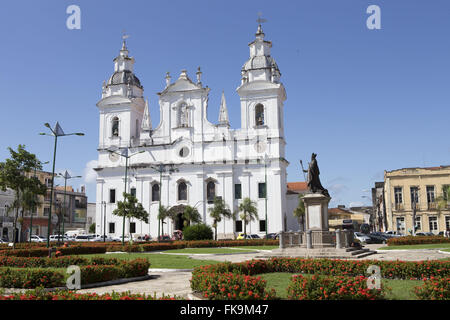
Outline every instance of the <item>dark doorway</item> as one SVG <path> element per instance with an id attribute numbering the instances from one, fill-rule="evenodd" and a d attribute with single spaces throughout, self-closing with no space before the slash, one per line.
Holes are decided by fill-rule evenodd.
<path id="1" fill-rule="evenodd" d="M 175 230 L 182 230 L 182 232 L 184 228 L 184 224 L 185 218 L 184 220 L 183 215 L 182 213 L 178 213 L 176 217 L 175 226 Z"/>

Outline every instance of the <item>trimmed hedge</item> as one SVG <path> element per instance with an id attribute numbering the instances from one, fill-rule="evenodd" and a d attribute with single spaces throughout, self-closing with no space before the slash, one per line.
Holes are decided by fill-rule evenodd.
<path id="1" fill-rule="evenodd" d="M 49 251 L 48 248 L 30 248 L 26 249 L 18 249 L 0 250 L 0 256 L 6 256 L 27 257 L 43 257 L 48 256 Z M 92 254 L 99 254 L 106 253 L 106 246 L 71 246 L 69 247 L 59 247 L 57 250 L 61 252 L 62 255 Z"/>
<path id="2" fill-rule="evenodd" d="M 273 258 L 268 260 L 254 260 L 238 263 L 222 263 L 194 268 L 193 274 L 200 272 L 219 273 L 234 272 L 249 275 L 278 272 L 341 276 L 366 276 L 368 267 L 372 265 L 376 265 L 380 267 L 381 277 L 389 279 L 425 279 L 433 277 L 450 277 L 450 261 L 440 260 L 431 260 L 415 262 L 366 260 L 356 261 L 350 260 L 328 259 L 288 258 Z"/>
<path id="3" fill-rule="evenodd" d="M 388 246 L 410 245 L 427 244 L 448 243 L 450 243 L 450 238 L 448 238 L 441 236 L 406 236 L 402 237 L 396 237 L 388 239 L 387 242 Z"/>
<path id="4" fill-rule="evenodd" d="M 71 265 L 115 265 L 119 264 L 119 260 L 115 258 L 109 258 L 95 257 L 90 259 L 82 257 L 74 256 L 67 256 L 50 258 L 46 257 L 24 257 L 4 256 L 0 256 L 0 267 L 30 268 L 65 268 Z"/>
<path id="5" fill-rule="evenodd" d="M 73 291 L 59 290 L 52 292 L 48 292 L 40 288 L 33 290 L 29 290 L 24 293 L 15 293 L 8 295 L 4 296 L 0 295 L 0 300 L 179 300 L 176 296 L 173 297 L 164 295 L 158 299 L 154 294 L 154 296 L 142 294 L 133 294 L 128 291 L 126 292 L 119 292 L 107 293 L 99 295 L 96 293 L 87 293 L 83 294 L 77 293 Z"/>
<path id="6" fill-rule="evenodd" d="M 212 240 L 213 238 L 213 231 L 211 227 L 205 224 L 193 224 L 195 225 L 188 226 L 184 228 L 183 232 L 183 236 L 187 241 L 204 240 Z"/>
<path id="7" fill-rule="evenodd" d="M 334 276 L 319 277 L 314 275 L 310 279 L 306 278 L 301 275 L 294 275 L 287 289 L 289 300 L 375 300 L 384 299 L 385 295 L 383 288 L 377 289 L 367 289 L 367 278 L 363 276 L 356 277 Z"/>
<path id="8" fill-rule="evenodd" d="M 127 278 L 143 276 L 147 274 L 151 263 L 146 259 L 125 260 L 107 259 L 102 260 L 97 258 L 94 264 L 80 266 L 81 276 L 81 285 L 107 281 L 122 278 Z M 53 287 L 58 287 L 65 286 L 65 275 L 64 271 L 53 270 L 32 268 L 33 269 L 15 268 L 11 268 L 0 268 L 0 287 L 17 288 L 35 288 L 41 286 L 46 288 Z M 115 264 L 104 265 L 99 263 L 108 263 L 108 261 Z M 61 258 L 50 258 L 56 260 Z M 65 262 L 70 261 L 66 259 Z"/>

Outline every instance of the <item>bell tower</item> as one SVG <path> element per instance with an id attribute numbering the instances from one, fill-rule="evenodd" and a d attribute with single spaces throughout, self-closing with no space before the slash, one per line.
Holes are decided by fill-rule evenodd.
<path id="1" fill-rule="evenodd" d="M 260 24 L 255 35 L 255 40 L 249 44 L 250 52 L 250 57 L 243 66 L 241 72 L 241 84 L 237 90 L 241 101 L 241 128 L 249 131 L 253 131 L 257 134 L 263 133 L 272 137 L 284 137 L 284 124 L 283 103 L 286 99 L 286 94 L 284 86 L 280 81 L 281 74 L 275 60 L 271 55 L 272 42 L 264 40 L 265 35 Z"/>
<path id="2" fill-rule="evenodd" d="M 105 149 L 111 146 L 120 147 L 131 147 L 139 144 L 139 141 L 145 107 L 145 102 L 143 96 L 143 87 L 134 73 L 134 58 L 129 56 L 129 53 L 124 35 L 122 47 L 118 55 L 114 60 L 114 72 L 107 82 L 104 82 L 102 88 L 102 98 L 97 104 L 100 114 L 99 145 L 99 149 Z"/>

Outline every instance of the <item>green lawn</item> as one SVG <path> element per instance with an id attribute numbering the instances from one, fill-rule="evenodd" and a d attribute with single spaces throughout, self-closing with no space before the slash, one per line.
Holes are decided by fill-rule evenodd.
<path id="1" fill-rule="evenodd" d="M 408 245 L 388 246 L 377 249 L 378 250 L 396 250 L 423 249 L 450 249 L 450 243 L 439 243 L 435 244 L 429 244 L 409 245 Z"/>
<path id="2" fill-rule="evenodd" d="M 115 258 L 122 259 L 133 260 L 131 259 L 144 258 L 149 259 L 150 263 L 151 263 L 150 268 L 156 268 L 179 269 L 192 269 L 199 266 L 212 264 L 219 263 L 219 261 L 190 259 L 188 256 L 174 255 L 167 254 L 149 253 L 124 253 L 120 254 L 106 254 L 84 255 L 80 255 L 87 258 L 96 256 L 97 257 Z"/>
<path id="3" fill-rule="evenodd" d="M 232 248 L 239 249 L 243 249 L 260 250 L 270 250 L 277 249 L 280 247 L 278 246 L 271 246 L 268 245 L 264 246 L 246 246 L 234 247 Z"/>
<path id="4" fill-rule="evenodd" d="M 391 288 L 391 291 L 387 293 L 386 299 L 391 300 L 415 300 L 414 287 L 418 286 L 423 284 L 423 281 L 417 280 L 399 280 L 383 279 L 382 282 L 383 285 Z M 274 288 L 278 296 L 282 298 L 287 298 L 287 288 L 290 282 L 290 280 L 293 274 L 291 273 L 270 273 L 258 275 L 267 281 L 267 288 Z M 313 275 L 301 274 L 305 277 L 310 277 Z"/>
<path id="5" fill-rule="evenodd" d="M 167 250 L 163 252 L 166 253 L 174 253 L 195 254 L 222 254 L 232 253 L 253 252 L 257 252 L 251 249 L 239 250 L 227 248 L 186 248 L 184 249 L 179 249 Z"/>

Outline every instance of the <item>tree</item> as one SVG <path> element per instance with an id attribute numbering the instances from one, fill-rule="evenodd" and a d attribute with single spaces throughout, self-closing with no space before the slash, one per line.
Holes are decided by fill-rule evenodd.
<path id="1" fill-rule="evenodd" d="M 22 219 L 19 219 L 21 224 L 22 234 L 24 234 L 23 229 L 23 213 L 25 212 L 29 212 L 31 216 L 33 210 L 42 204 L 36 195 L 36 192 L 28 188 L 27 187 L 22 194 L 21 200 L 22 214 Z M 30 225 L 30 237 L 32 233 L 31 227 Z"/>
<path id="2" fill-rule="evenodd" d="M 209 208 L 210 215 L 213 219 L 213 223 L 212 226 L 214 227 L 215 231 L 215 235 L 214 239 L 217 240 L 217 227 L 218 223 L 222 221 L 222 218 L 230 218 L 232 217 L 232 213 L 222 198 L 215 197 L 214 199 L 214 203 L 213 207 Z"/>
<path id="3" fill-rule="evenodd" d="M 89 233 L 95 233 L 96 225 L 97 224 L 93 223 L 89 226 Z"/>
<path id="4" fill-rule="evenodd" d="M 199 223 L 202 221 L 201 216 L 197 209 L 188 205 L 188 206 L 185 207 L 182 217 L 183 216 L 184 221 L 183 223 L 185 227 L 190 226 L 191 223 Z"/>
<path id="5" fill-rule="evenodd" d="M 158 217 L 157 217 L 160 222 L 161 220 L 161 226 L 162 224 L 161 231 L 162 235 L 164 234 L 163 230 L 164 220 L 169 216 L 169 212 L 168 208 L 162 205 L 159 208 Z"/>
<path id="6" fill-rule="evenodd" d="M 130 194 L 123 192 L 124 201 L 118 201 L 116 209 L 112 213 L 118 216 L 128 218 L 130 223 L 131 218 L 135 218 L 135 219 L 143 221 L 148 224 L 148 219 L 149 215 L 147 211 L 143 208 L 142 204 L 138 202 L 137 198 Z M 131 233 L 130 236 L 131 239 Z"/>
<path id="7" fill-rule="evenodd" d="M 239 211 L 243 213 L 240 214 L 240 219 L 244 221 L 244 233 L 246 236 L 246 227 L 249 221 L 254 221 L 257 217 L 258 219 L 258 215 L 256 206 L 256 202 L 253 201 L 249 198 L 244 198 L 242 202 L 239 206 Z"/>
<path id="8" fill-rule="evenodd" d="M 305 206 L 302 198 L 305 196 L 303 194 L 299 194 L 298 199 L 299 197 L 299 202 L 297 207 L 294 209 L 293 214 L 298 220 L 300 227 L 300 228 L 303 232 L 304 226 L 305 208 Z"/>
<path id="9" fill-rule="evenodd" d="M 447 186 L 443 186 L 442 195 L 442 196 L 437 197 L 436 202 L 437 200 L 437 208 L 438 214 L 441 214 L 442 210 L 448 208 L 450 201 L 450 185 L 445 185 Z"/>
<path id="10" fill-rule="evenodd" d="M 13 225 L 13 248 L 15 248 L 16 237 L 17 221 L 19 214 L 19 210 L 24 208 L 24 205 L 29 197 L 29 193 L 44 195 L 47 189 L 46 185 L 42 183 L 35 177 L 28 177 L 27 174 L 36 169 L 41 170 L 42 166 L 41 163 L 34 154 L 30 153 L 26 150 L 24 145 L 19 145 L 16 151 L 9 147 L 8 149 L 10 153 L 11 157 L 4 162 L 0 162 L 0 189 L 4 191 L 8 188 L 13 190 L 15 193 L 15 199 L 12 205 L 12 210 L 15 210 Z"/>

